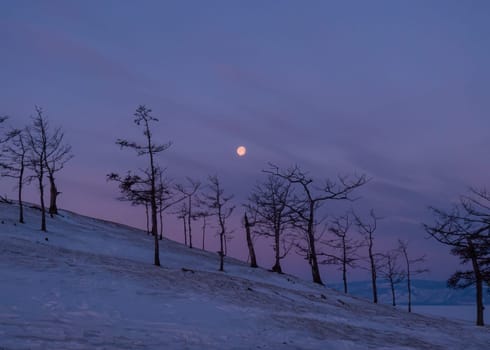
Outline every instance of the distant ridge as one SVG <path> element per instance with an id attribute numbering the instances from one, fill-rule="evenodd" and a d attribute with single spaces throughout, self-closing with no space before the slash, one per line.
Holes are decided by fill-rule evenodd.
<path id="1" fill-rule="evenodd" d="M 448 288 L 445 281 L 416 279 L 412 281 L 412 305 L 475 305 L 475 290 L 472 286 L 466 289 L 454 289 Z M 350 295 L 371 299 L 372 294 L 370 281 L 357 281 L 349 283 L 348 287 Z M 378 296 L 381 304 L 391 304 L 392 300 L 390 287 L 388 282 L 378 281 Z M 407 296 L 406 283 L 402 282 L 396 286 L 396 303 L 402 305 L 407 303 Z M 343 283 L 336 283 L 328 286 L 339 291 L 343 291 Z M 490 301 L 490 294 L 485 293 L 484 298 L 484 302 Z"/>

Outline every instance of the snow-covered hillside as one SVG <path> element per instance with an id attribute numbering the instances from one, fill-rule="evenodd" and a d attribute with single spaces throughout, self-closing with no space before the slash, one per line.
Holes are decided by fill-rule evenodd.
<path id="1" fill-rule="evenodd" d="M 218 272 L 218 255 L 186 247 L 166 239 L 161 245 L 162 268 L 152 266 L 153 241 L 144 232 L 117 224 L 101 221 L 62 211 L 62 216 L 48 220 L 48 234 L 38 231 L 39 211 L 29 208 L 26 214 L 27 224 L 15 224 L 16 207 L 0 203 L 0 349 L 264 349 L 487 349 L 490 343 L 490 329 L 438 318 L 431 318 L 369 303 L 287 275 L 282 276 L 260 269 L 251 269 L 241 262 L 227 258 L 224 273 Z"/>

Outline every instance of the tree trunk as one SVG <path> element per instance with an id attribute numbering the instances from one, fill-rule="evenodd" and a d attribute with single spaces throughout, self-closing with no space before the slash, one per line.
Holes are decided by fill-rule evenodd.
<path id="1" fill-rule="evenodd" d="M 344 289 L 344 293 L 346 294 L 348 293 L 347 276 L 347 255 L 345 238 L 344 236 L 342 239 L 343 248 L 342 267 L 342 274 Z"/>
<path id="2" fill-rule="evenodd" d="M 253 269 L 258 267 L 254 248 L 250 230 L 251 225 L 249 223 L 247 215 L 245 213 L 244 217 L 246 233 L 246 238 L 249 251 L 250 261 L 250 265 Z"/>
<path id="3" fill-rule="evenodd" d="M 394 282 L 392 278 L 390 278 L 390 283 L 392 298 L 392 304 L 395 308 L 396 304 L 396 298 Z"/>
<path id="4" fill-rule="evenodd" d="M 47 232 L 46 223 L 46 211 L 44 199 L 44 189 L 43 178 L 43 174 L 41 173 L 38 177 L 40 194 L 41 214 L 41 231 Z"/>
<path id="5" fill-rule="evenodd" d="M 369 247 L 369 255 L 371 271 L 372 293 L 373 291 L 373 302 L 376 303 L 378 302 L 377 288 L 376 281 L 377 276 L 376 275 L 376 268 L 373 254 L 372 249 L 372 239 L 370 236 Z"/>
<path id="6" fill-rule="evenodd" d="M 347 294 L 348 294 L 347 274 L 347 269 L 345 261 L 343 262 L 342 275 L 343 279 L 344 293 Z"/>
<path id="7" fill-rule="evenodd" d="M 159 240 L 162 240 L 163 238 L 163 214 L 161 209 L 159 210 L 160 226 L 160 231 Z"/>
<path id="8" fill-rule="evenodd" d="M 145 125 L 146 133 L 148 144 L 148 152 L 150 163 L 150 170 L 151 174 L 150 178 L 151 186 L 150 198 L 151 208 L 151 214 L 152 226 L 151 231 L 154 238 L 154 266 L 160 266 L 159 251 L 158 226 L 157 215 L 157 211 L 156 182 L 156 174 L 154 161 L 153 156 L 153 146 L 151 140 L 151 133 L 149 127 L 148 122 L 145 118 Z"/>
<path id="9" fill-rule="evenodd" d="M 483 279 L 479 278 L 476 281 L 476 296 L 477 312 L 477 316 L 476 325 L 479 326 L 484 326 L 484 315 L 483 294 L 483 285 L 482 280 Z"/>
<path id="10" fill-rule="evenodd" d="M 272 271 L 277 273 L 282 274 L 282 269 L 280 263 L 280 236 L 279 229 L 275 229 L 274 237 L 275 243 L 274 241 L 275 259 L 275 263 L 273 267 L 272 266 Z"/>
<path id="11" fill-rule="evenodd" d="M 146 230 L 148 235 L 150 234 L 149 221 L 149 206 L 147 202 L 145 200 L 145 206 L 146 222 Z"/>
<path id="12" fill-rule="evenodd" d="M 219 271 L 224 271 L 224 233 L 222 230 L 220 233 L 220 249 L 219 253 L 220 259 L 220 266 Z"/>
<path id="13" fill-rule="evenodd" d="M 372 277 L 371 275 L 372 280 L 372 284 L 373 298 L 373 303 L 377 303 L 378 301 L 377 293 L 376 276 L 376 271 L 374 270 L 371 271 Z"/>
<path id="14" fill-rule="evenodd" d="M 188 222 L 187 227 L 188 225 L 189 243 L 189 248 L 193 248 L 192 241 L 191 222 L 191 212 L 192 196 L 189 196 L 188 199 L 188 213 L 187 218 Z"/>
<path id="15" fill-rule="evenodd" d="M 51 217 L 58 214 L 57 201 L 57 197 L 59 193 L 55 184 L 55 180 L 53 176 L 49 174 L 50 190 L 50 202 L 49 213 Z"/>
<path id="16" fill-rule="evenodd" d="M 468 241 L 468 247 L 470 248 L 471 260 L 475 279 L 476 291 L 476 303 L 477 311 L 476 326 L 484 326 L 484 316 L 483 293 L 483 279 L 477 259 L 477 257 L 473 243 L 469 238 Z"/>
<path id="17" fill-rule="evenodd" d="M 412 310 L 412 304 L 411 287 L 411 277 L 410 272 L 409 265 L 407 265 L 407 280 L 408 298 L 408 312 L 411 312 Z"/>
<path id="18" fill-rule="evenodd" d="M 18 189 L 18 193 L 19 213 L 19 223 L 24 223 L 24 214 L 22 196 L 23 185 L 24 177 L 23 179 L 24 169 L 24 161 L 22 157 L 19 176 Z"/>
<path id="19" fill-rule="evenodd" d="M 203 216 L 202 233 L 202 250 L 205 250 L 205 239 L 206 223 L 206 216 Z"/>
<path id="20" fill-rule="evenodd" d="M 311 201 L 309 210 L 308 231 L 307 230 L 309 244 L 310 256 L 310 263 L 312 272 L 312 276 L 313 282 L 318 284 L 323 285 L 320 273 L 316 252 L 315 243 L 314 230 L 313 232 L 314 222 L 314 202 Z"/>
<path id="21" fill-rule="evenodd" d="M 184 243 L 186 247 L 187 245 L 187 226 L 186 217 L 185 214 L 182 218 L 183 222 L 184 232 Z"/>
<path id="22" fill-rule="evenodd" d="M 156 194 L 154 180 L 154 175 L 152 181 L 151 205 L 151 211 L 152 227 L 151 231 L 154 238 L 155 247 L 154 248 L 154 265 L 156 266 L 160 266 L 159 251 L 158 227 L 157 216 Z M 154 169 L 153 172 L 154 174 Z"/>

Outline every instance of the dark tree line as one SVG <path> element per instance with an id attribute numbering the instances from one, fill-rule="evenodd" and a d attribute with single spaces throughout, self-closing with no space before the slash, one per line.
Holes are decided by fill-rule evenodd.
<path id="1" fill-rule="evenodd" d="M 24 128 L 18 129 L 13 128 L 8 131 L 5 138 L 1 140 L 2 146 L 2 156 L 0 160 L 0 166 L 2 170 L 2 176 L 16 178 L 17 197 L 19 208 L 19 222 L 24 223 L 23 203 L 22 196 L 24 185 L 36 180 L 40 196 L 41 218 L 41 231 L 47 231 L 46 222 L 45 187 L 45 180 L 49 181 L 49 204 L 48 211 L 51 217 L 58 214 L 57 200 L 60 193 L 57 186 L 56 179 L 57 173 L 62 170 L 67 162 L 73 157 L 70 145 L 64 142 L 64 133 L 60 127 L 52 129 L 48 120 L 41 107 L 35 106 L 36 115 L 32 119 L 32 123 Z M 1 117 L 0 122 L 4 122 L 7 118 Z"/>
<path id="2" fill-rule="evenodd" d="M 396 305 L 395 286 L 406 280 L 408 296 L 408 312 L 412 309 L 412 277 L 428 270 L 419 267 L 426 257 L 412 257 L 408 251 L 408 243 L 400 240 L 397 248 L 386 252 L 376 252 L 374 244 L 379 218 L 371 210 L 369 219 L 362 219 L 354 211 L 331 219 L 327 224 L 325 211 L 320 210 L 328 203 L 354 200 L 353 193 L 368 182 L 366 175 L 339 176 L 334 180 L 327 178 L 319 182 L 298 166 L 283 169 L 271 164 L 265 172 L 267 179 L 257 184 L 246 203 L 243 221 L 251 266 L 258 267 L 254 246 L 255 238 L 271 239 L 274 259 L 272 272 L 283 273 L 282 261 L 292 249 L 304 257 L 310 265 L 313 283 L 323 284 L 320 269 L 321 264 L 337 264 L 342 273 L 344 292 L 348 292 L 348 270 L 359 266 L 361 248 L 366 248 L 374 302 L 378 303 L 377 280 L 379 275 L 391 283 L 392 305 Z M 184 224 L 184 241 L 190 248 L 194 248 L 192 222 L 201 219 L 202 249 L 205 249 L 206 229 L 214 218 L 219 243 L 220 271 L 224 271 L 224 259 L 228 252 L 228 241 L 232 238 L 229 220 L 235 208 L 232 202 L 233 195 L 226 194 L 218 176 L 209 177 L 207 187 L 189 177 L 186 184 L 172 185 L 158 161 L 159 154 L 168 149 L 172 143 L 159 143 L 154 136 L 152 126 L 158 120 L 146 106 L 139 106 L 134 113 L 134 122 L 141 130 L 144 137 L 140 143 L 119 138 L 115 143 L 121 147 L 131 149 L 146 160 L 146 168 L 127 171 L 124 175 L 113 173 L 107 175 L 108 180 L 115 181 L 121 192 L 120 199 L 145 208 L 147 229 L 154 237 L 154 264 L 160 267 L 159 240 L 163 239 L 163 214 L 178 203 L 182 204 L 178 212 Z M 58 215 L 58 198 L 60 193 L 57 182 L 58 174 L 73 156 L 71 146 L 65 142 L 64 131 L 60 127 L 52 128 L 42 108 L 36 106 L 31 124 L 22 128 L 5 128 L 8 117 L 0 116 L 0 175 L 15 179 L 20 223 L 24 223 L 23 189 L 27 185 L 35 181 L 38 190 L 41 213 L 41 231 L 47 231 L 46 214 Z M 469 194 L 461 196 L 459 203 L 448 210 L 430 208 L 434 218 L 434 223 L 423 225 L 430 236 L 451 248 L 451 253 L 459 258 L 465 269 L 456 272 L 448 279 L 448 287 L 457 288 L 476 287 L 476 325 L 484 325 L 483 312 L 483 294 L 485 286 L 490 287 L 490 194 L 485 189 L 470 189 Z M 355 239 L 350 232 L 353 225 L 362 239 Z M 46 206 L 46 186 L 49 186 L 49 202 Z"/>
<path id="3" fill-rule="evenodd" d="M 365 175 L 330 179 L 319 182 L 298 166 L 284 170 L 272 165 L 265 172 L 267 176 L 263 182 L 257 184 L 246 203 L 243 223 L 252 267 L 258 266 L 253 241 L 258 238 L 271 239 L 274 262 L 271 271 L 283 273 L 281 262 L 293 248 L 309 262 L 314 283 L 323 284 L 319 266 L 323 264 L 339 264 L 344 285 L 344 292 L 348 292 L 347 274 L 349 269 L 358 267 L 358 262 L 362 260 L 359 249 L 367 246 L 373 289 L 373 301 L 377 302 L 376 282 L 378 265 L 382 276 L 393 283 L 398 283 L 398 256 L 392 252 L 383 254 L 373 252 L 373 244 L 377 218 L 371 213 L 372 223 L 366 223 L 353 213 L 338 217 L 325 224 L 325 217 L 320 210 L 324 204 L 340 200 L 354 200 L 352 193 L 368 181 Z M 117 183 L 121 194 L 120 199 L 145 208 L 147 231 L 154 236 L 154 265 L 160 265 L 158 240 L 163 238 L 163 214 L 170 208 L 181 202 L 180 216 L 184 224 L 184 240 L 190 248 L 194 247 L 192 223 L 201 219 L 202 249 L 205 249 L 206 228 L 215 221 L 219 243 L 220 270 L 224 270 L 224 259 L 227 254 L 227 243 L 232 237 L 228 222 L 235 208 L 231 201 L 233 196 L 225 194 L 221 183 L 217 176 L 209 177 L 208 186 L 202 186 L 199 181 L 187 178 L 187 183 L 174 185 L 165 175 L 165 169 L 158 164 L 158 155 L 169 148 L 171 144 L 158 142 L 153 135 L 152 124 L 158 120 L 146 106 L 139 106 L 134 114 L 134 122 L 142 131 L 144 137 L 140 143 L 119 138 L 116 143 L 122 148 L 132 149 L 139 156 L 146 158 L 147 164 L 146 168 L 129 171 L 125 174 L 111 173 L 106 178 Z M 57 199 L 60 193 L 56 181 L 56 175 L 72 157 L 71 148 L 64 140 L 64 134 L 60 127 L 52 129 L 41 107 L 36 107 L 31 126 L 21 129 L 11 129 L 0 138 L 2 146 L 2 158 L 0 164 L 3 176 L 15 177 L 19 207 L 19 221 L 24 222 L 22 192 L 24 186 L 35 179 L 40 195 L 41 219 L 41 229 L 46 231 L 46 212 L 54 216 L 57 212 Z M 406 246 L 400 245 L 408 273 L 409 307 L 410 311 L 410 274 L 417 274 L 418 270 L 410 271 L 409 265 L 419 261 L 408 258 Z M 349 234 L 352 225 L 356 226 L 363 239 L 355 239 Z M 46 209 L 45 194 L 45 185 L 49 185 L 49 205 Z M 5 125 L 6 117 L 0 117 L 0 126 Z"/>
<path id="4" fill-rule="evenodd" d="M 321 229 L 319 229 L 322 219 L 318 217 L 318 211 L 327 201 L 352 200 L 351 194 L 356 189 L 365 184 L 368 180 L 365 175 L 348 177 L 344 176 L 338 176 L 337 180 L 325 179 L 322 184 L 317 185 L 312 177 L 298 166 L 283 170 L 272 164 L 270 168 L 266 172 L 285 180 L 292 186 L 297 189 L 288 207 L 290 211 L 291 224 L 297 231 L 301 233 L 295 243 L 298 253 L 303 255 L 307 260 L 311 268 L 313 282 L 323 285 L 319 267 L 319 253 L 317 247 L 317 243 L 322 237 Z"/>

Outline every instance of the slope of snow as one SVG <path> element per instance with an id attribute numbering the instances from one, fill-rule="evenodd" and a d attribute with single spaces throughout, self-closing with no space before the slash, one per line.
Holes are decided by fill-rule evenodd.
<path id="1" fill-rule="evenodd" d="M 218 258 L 216 254 L 189 248 L 168 240 L 160 241 L 162 268 L 152 266 L 153 240 L 144 232 L 124 226 L 81 216 L 68 212 L 48 221 L 48 234 L 38 231 L 39 211 L 27 209 L 25 225 L 15 224 L 16 206 L 0 204 L 0 349 L 265 349 L 486 349 L 490 343 L 489 327 L 479 328 L 468 323 L 406 313 L 387 306 L 377 305 L 286 275 L 279 275 L 260 269 L 251 269 L 244 263 L 231 259 L 226 259 L 225 272 L 217 272 Z"/>

